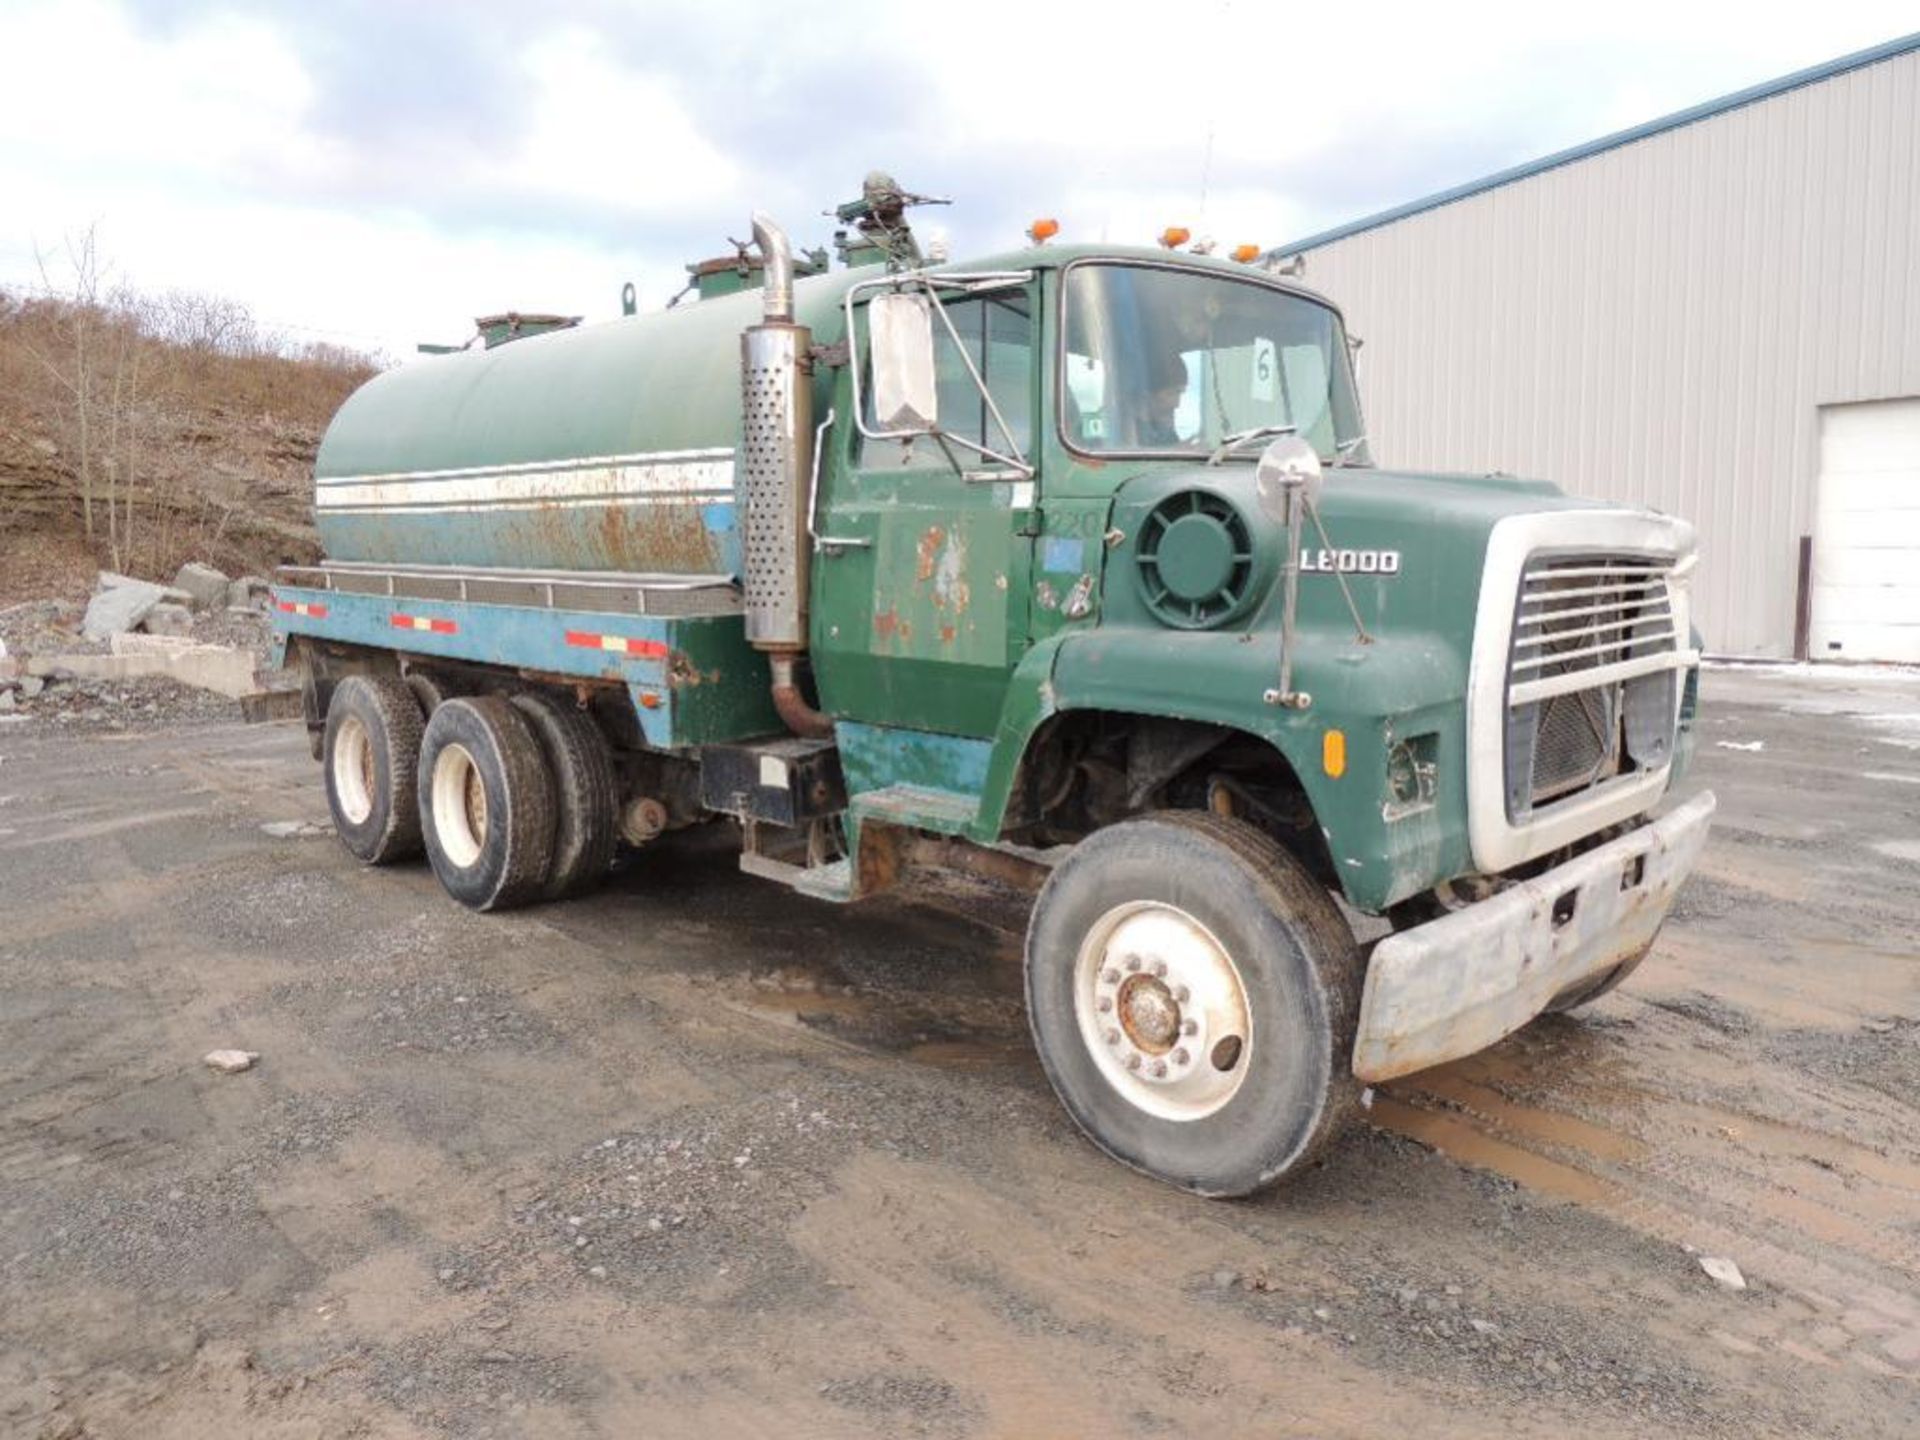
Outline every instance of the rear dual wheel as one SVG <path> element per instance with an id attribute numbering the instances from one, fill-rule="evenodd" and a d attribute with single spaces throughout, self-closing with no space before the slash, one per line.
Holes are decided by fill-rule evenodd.
<path id="1" fill-rule="evenodd" d="M 616 783 L 611 752 L 603 733 L 586 712 L 547 692 L 529 691 L 513 695 L 513 703 L 534 731 L 554 784 L 555 824 L 551 861 L 542 895 L 548 899 L 562 899 L 585 891 L 603 879 L 612 865 L 617 840 Z"/>
<path id="2" fill-rule="evenodd" d="M 434 706 L 422 746 L 419 808 L 421 828 L 434 870 L 450 894 L 473 909 L 492 910 L 576 894 L 603 879 L 612 862 L 616 837 L 615 784 L 611 754 L 603 735 L 587 714 L 542 691 L 514 695 L 444 698 Z"/>
<path id="3" fill-rule="evenodd" d="M 368 865 L 388 864 L 419 854 L 422 841 L 416 791 L 422 720 L 412 694 L 397 677 L 373 674 L 347 676 L 334 688 L 328 706 L 321 751 L 327 800 L 336 832 L 349 852 Z"/>
<path id="4" fill-rule="evenodd" d="M 341 681 L 330 700 L 322 750 L 329 804 L 337 830 L 350 852 L 368 864 L 385 864 L 426 851 L 438 878 L 453 897 L 474 909 L 493 910 L 576 894 L 603 879 L 611 864 L 617 835 L 616 785 L 610 748 L 590 715 L 545 692 L 462 697 L 441 677 L 417 671 L 414 676 L 360 675 Z"/>
<path id="5" fill-rule="evenodd" d="M 552 860 L 555 823 L 554 785 L 534 732 L 520 711 L 503 695 L 448 699 L 436 705 L 423 737 L 420 756 L 419 821 L 430 863 L 446 891 L 463 904 L 480 911 L 509 908 L 541 897 Z"/>

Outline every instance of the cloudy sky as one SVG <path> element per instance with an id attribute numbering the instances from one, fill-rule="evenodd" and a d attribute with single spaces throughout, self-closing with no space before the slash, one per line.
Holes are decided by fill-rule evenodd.
<path id="1" fill-rule="evenodd" d="M 613 0 L 257 0 L 0 0 L 0 284 L 30 283 L 67 237 L 91 225 L 117 275 L 147 289 L 190 288 L 234 296 L 289 332 L 406 354 L 419 339 L 461 340 L 476 313 L 508 307 L 610 316 L 629 278 L 650 308 L 681 287 L 685 261 L 723 252 L 756 206 L 780 216 L 801 244 L 826 243 L 831 227 L 820 211 L 853 194 L 870 167 L 957 202 L 936 215 L 959 257 L 1016 243 L 1030 217 L 1057 215 L 1066 237 L 1143 241 L 1171 222 L 1231 244 L 1286 240 L 1901 34 L 1913 26 L 1912 0 L 1745 6 L 1734 24 L 1717 7 L 1680 4 L 1289 4 L 1266 0 L 1156 0 L 1152 3 L 977 0 L 963 6 Z"/>

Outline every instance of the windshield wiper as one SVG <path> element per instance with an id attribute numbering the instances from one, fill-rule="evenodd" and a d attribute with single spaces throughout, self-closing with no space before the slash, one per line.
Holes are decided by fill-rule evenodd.
<path id="1" fill-rule="evenodd" d="M 1224 437 L 1221 443 L 1211 454 L 1207 462 L 1208 466 L 1217 466 L 1234 451 L 1252 440 L 1296 433 L 1299 428 L 1295 423 L 1279 425 L 1263 425 L 1232 433 Z"/>

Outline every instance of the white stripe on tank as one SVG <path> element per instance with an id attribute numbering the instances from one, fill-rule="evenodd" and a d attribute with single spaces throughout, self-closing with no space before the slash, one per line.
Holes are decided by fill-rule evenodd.
<path id="1" fill-rule="evenodd" d="M 502 467 L 485 470 L 342 478 L 318 482 L 314 506 L 321 513 L 512 507 L 558 504 L 585 505 L 657 501 L 700 503 L 734 498 L 732 451 L 697 458 L 674 456 L 569 463 L 565 468 Z"/>

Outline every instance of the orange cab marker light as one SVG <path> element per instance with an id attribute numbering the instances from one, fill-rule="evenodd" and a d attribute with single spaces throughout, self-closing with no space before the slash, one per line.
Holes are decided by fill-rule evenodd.
<path id="1" fill-rule="evenodd" d="M 1163 247 L 1172 250 L 1187 243 L 1191 237 L 1191 232 L 1187 227 L 1171 226 L 1162 231 L 1158 241 Z"/>
<path id="2" fill-rule="evenodd" d="M 1059 221 L 1049 217 L 1035 219 L 1027 232 L 1028 237 L 1037 245 L 1044 243 L 1058 234 L 1060 229 Z"/>
<path id="3" fill-rule="evenodd" d="M 565 632 L 566 644 L 573 647 L 601 650 L 638 657 L 659 659 L 667 656 L 668 648 L 664 643 L 654 640 L 591 632 L 569 630 Z"/>
<path id="4" fill-rule="evenodd" d="M 1344 774 L 1346 767 L 1346 746 L 1344 732 L 1338 729 L 1328 729 L 1323 736 L 1323 768 L 1328 776 L 1337 779 Z"/>
<path id="5" fill-rule="evenodd" d="M 406 615 L 401 613 L 394 613 L 389 617 L 392 628 L 439 634 L 450 634 L 457 633 L 458 627 L 454 620 L 436 617 Z"/>
<path id="6" fill-rule="evenodd" d="M 649 710 L 658 709 L 662 703 L 659 693 L 648 691 L 641 691 L 638 695 L 640 705 L 644 708 Z"/>
<path id="7" fill-rule="evenodd" d="M 1258 259 L 1261 253 L 1260 247 L 1254 244 L 1244 244 L 1236 247 L 1230 252 L 1231 258 L 1240 263 L 1249 264 Z"/>

